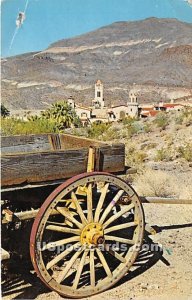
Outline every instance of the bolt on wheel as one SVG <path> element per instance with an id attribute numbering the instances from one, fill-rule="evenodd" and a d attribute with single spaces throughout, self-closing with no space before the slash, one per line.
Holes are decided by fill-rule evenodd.
<path id="1" fill-rule="evenodd" d="M 144 216 L 142 206 L 138 197 L 133 188 L 121 179 L 106 173 L 95 172 L 78 175 L 70 179 L 60 186 L 49 196 L 40 209 L 32 227 L 30 243 L 30 251 L 33 264 L 37 274 L 46 285 L 63 296 L 75 298 L 85 297 L 98 293 L 107 289 L 113 285 L 126 274 L 133 264 L 136 258 L 142 244 L 144 228 Z"/>

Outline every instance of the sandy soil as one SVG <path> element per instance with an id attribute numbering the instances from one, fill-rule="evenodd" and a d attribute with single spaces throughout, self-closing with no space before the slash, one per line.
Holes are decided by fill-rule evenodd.
<path id="1" fill-rule="evenodd" d="M 191 277 L 192 271 L 192 253 L 191 249 L 192 245 L 192 207 L 185 205 L 144 204 L 144 208 L 146 217 L 146 222 L 156 227 L 158 234 L 151 236 L 146 236 L 145 242 L 151 244 L 151 239 L 156 243 L 162 245 L 163 253 L 159 250 L 158 252 L 150 252 L 142 251 L 137 260 L 132 271 L 122 278 L 122 279 L 116 286 L 105 292 L 87 299 L 100 300 L 98 299 L 107 300 L 111 299 L 130 300 L 150 300 L 154 299 L 161 300 L 192 300 L 192 281 Z M 62 298 L 54 292 L 49 291 L 40 281 L 27 265 L 23 267 L 18 265 L 18 269 L 13 272 L 9 272 L 9 277 L 2 283 L 3 297 L 4 300 L 17 299 L 44 299 L 49 300 Z"/>

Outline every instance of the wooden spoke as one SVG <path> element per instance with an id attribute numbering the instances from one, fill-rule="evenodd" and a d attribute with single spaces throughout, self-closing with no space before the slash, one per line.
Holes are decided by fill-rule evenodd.
<path id="1" fill-rule="evenodd" d="M 134 245 L 135 244 L 134 240 L 127 239 L 119 237 L 113 236 L 105 235 L 105 240 L 109 240 L 123 243 L 128 244 Z"/>
<path id="2" fill-rule="evenodd" d="M 68 262 L 64 269 L 64 270 L 61 271 L 59 275 L 56 279 L 57 282 L 60 283 L 64 280 L 67 274 L 75 262 L 82 252 L 84 250 L 80 249 L 82 250 L 77 251 Z"/>
<path id="3" fill-rule="evenodd" d="M 105 234 L 115 231 L 123 229 L 125 229 L 136 226 L 139 224 L 136 222 L 129 222 L 131 223 L 118 224 L 120 225 L 113 226 L 106 229 L 105 229 L 104 233 L 105 231 Z"/>
<path id="4" fill-rule="evenodd" d="M 42 248 L 41 251 L 44 251 L 54 247 L 56 247 L 67 244 L 71 244 L 69 243 L 80 241 L 80 237 L 79 236 L 75 236 L 73 237 L 67 238 L 60 240 L 52 242 L 49 243 Z"/>
<path id="5" fill-rule="evenodd" d="M 88 210 L 87 214 L 87 218 L 88 222 L 92 222 L 93 220 L 93 215 L 92 210 L 93 210 L 92 195 L 92 185 L 91 182 L 88 186 L 87 191 L 87 212 Z"/>
<path id="6" fill-rule="evenodd" d="M 93 295 L 106 290 L 121 279 L 123 275 L 127 273 L 134 263 L 142 244 L 144 231 L 144 219 L 142 206 L 137 195 L 131 186 L 121 179 L 113 175 L 101 172 L 94 172 L 78 175 L 77 177 L 71 178 L 58 187 L 52 193 L 41 207 L 33 225 L 30 242 L 30 250 L 32 262 L 35 270 L 40 279 L 49 287 L 67 299 L 76 298 L 88 298 Z M 125 244 L 124 249 L 119 246 Z M 99 243 L 103 243 L 101 249 Z"/>
<path id="7" fill-rule="evenodd" d="M 48 219 L 47 223 L 50 224 L 62 226 L 65 226 L 67 224 L 64 222 L 59 222 L 49 221 Z M 58 213 L 58 212 L 57 211 L 57 213 Z"/>
<path id="8" fill-rule="evenodd" d="M 68 209 L 69 208 L 63 207 L 58 207 L 56 208 L 59 213 L 60 213 L 68 219 L 73 223 L 79 228 L 81 229 L 83 226 L 83 224 L 82 224 L 76 220 Z"/>
<path id="9" fill-rule="evenodd" d="M 99 220 L 100 213 L 105 199 L 108 189 L 109 185 L 109 183 L 106 183 L 102 190 L 97 206 L 95 213 L 94 220 L 94 222 L 98 222 Z"/>
<path id="10" fill-rule="evenodd" d="M 105 244 L 105 250 L 108 252 L 117 259 L 123 263 L 127 262 L 126 261 L 126 259 L 118 253 L 113 250 L 108 246 L 110 245 Z"/>
<path id="11" fill-rule="evenodd" d="M 102 224 L 113 207 L 122 195 L 124 192 L 124 190 L 119 190 L 116 195 L 113 199 L 109 204 L 105 210 L 100 220 L 101 225 Z"/>
<path id="12" fill-rule="evenodd" d="M 87 220 L 85 216 L 78 200 L 74 192 L 71 193 L 72 200 L 73 200 L 77 210 L 77 212 L 79 215 L 83 224 L 87 224 Z"/>
<path id="13" fill-rule="evenodd" d="M 47 225 L 46 228 L 48 230 L 56 231 L 59 232 L 70 233 L 78 235 L 80 235 L 81 232 L 80 229 L 76 229 L 65 227 L 53 225 Z"/>
<path id="14" fill-rule="evenodd" d="M 71 246 L 61 253 L 55 257 L 48 263 L 47 262 L 46 268 L 47 270 L 54 266 L 56 264 L 64 258 L 77 247 L 80 246 L 80 243 L 77 243 Z"/>
<path id="15" fill-rule="evenodd" d="M 79 282 L 82 271 L 85 264 L 85 260 L 87 256 L 89 250 L 85 250 L 79 264 L 76 274 L 73 284 L 73 288 L 77 289 Z"/>
<path id="16" fill-rule="evenodd" d="M 103 228 L 105 228 L 111 223 L 123 215 L 129 211 L 133 208 L 134 208 L 134 204 L 133 203 L 131 204 L 127 206 L 127 205 L 120 210 L 119 212 L 112 216 L 103 224 Z"/>
<path id="17" fill-rule="evenodd" d="M 95 270 L 94 255 L 94 249 L 91 249 L 90 252 L 90 282 L 92 287 L 95 287 Z"/>
<path id="18" fill-rule="evenodd" d="M 96 251 L 101 262 L 106 273 L 109 277 L 112 277 L 112 274 L 106 261 L 104 256 L 99 248 L 96 248 Z"/>

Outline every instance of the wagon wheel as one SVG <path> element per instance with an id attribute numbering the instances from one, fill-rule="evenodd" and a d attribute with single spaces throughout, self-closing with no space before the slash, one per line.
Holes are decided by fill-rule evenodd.
<path id="1" fill-rule="evenodd" d="M 30 246 L 30 251 L 33 264 L 37 274 L 46 285 L 53 290 L 66 297 L 79 298 L 89 296 L 105 290 L 115 284 L 118 280 L 124 276 L 133 264 L 136 258 L 142 244 L 144 228 L 144 218 L 142 206 L 136 193 L 126 182 L 110 174 L 98 172 L 82 174 L 74 177 L 58 187 L 47 199 L 42 206 L 34 222 L 31 233 Z"/>

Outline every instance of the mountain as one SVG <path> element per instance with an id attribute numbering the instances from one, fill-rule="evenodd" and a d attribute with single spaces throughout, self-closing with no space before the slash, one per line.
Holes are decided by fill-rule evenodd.
<path id="1" fill-rule="evenodd" d="M 166 19 L 150 18 L 141 21 L 127 22 L 117 22 L 99 29 L 77 37 L 58 41 L 45 50 L 40 52 L 26 54 L 8 58 L 2 61 L 2 101 L 8 108 L 17 109 L 38 109 L 45 108 L 54 101 L 64 99 L 72 94 L 78 102 L 90 105 L 94 95 L 94 83 L 98 78 L 103 81 L 105 89 L 105 97 L 106 103 L 111 104 L 125 103 L 128 97 L 128 92 L 133 87 L 138 90 L 140 102 L 151 102 L 173 98 L 189 98 L 192 93 L 192 24 L 179 21 L 175 19 Z"/>

